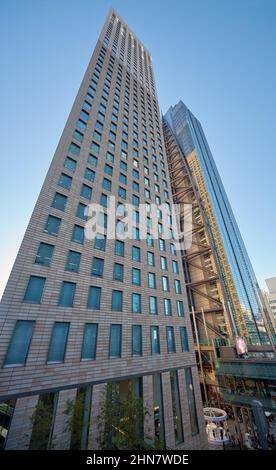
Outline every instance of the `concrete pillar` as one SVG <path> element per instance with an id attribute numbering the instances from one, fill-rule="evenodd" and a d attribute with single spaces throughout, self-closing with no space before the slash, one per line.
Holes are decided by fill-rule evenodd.
<path id="1" fill-rule="evenodd" d="M 154 417 L 153 402 L 153 380 L 152 375 L 143 376 L 143 397 L 144 405 L 148 411 L 145 417 L 144 422 L 144 432 L 145 440 L 149 442 L 153 442 L 155 437 Z"/>
<path id="2" fill-rule="evenodd" d="M 97 440 L 99 435 L 98 420 L 98 416 L 100 412 L 100 407 L 102 399 L 103 400 L 106 383 L 103 384 L 98 384 L 93 386 L 92 391 L 92 399 L 91 410 L 89 430 L 88 441 L 88 450 L 92 449 L 95 450 L 99 449 L 99 444 Z"/>
<path id="3" fill-rule="evenodd" d="M 68 400 L 75 402 L 77 390 L 75 387 L 75 389 L 71 389 L 60 391 L 57 401 L 56 411 L 54 424 L 52 437 L 51 448 L 57 450 L 66 450 L 70 448 L 71 432 L 65 428 L 67 428 L 67 424 L 69 417 L 64 412 L 66 409 Z"/>
<path id="4" fill-rule="evenodd" d="M 34 396 L 31 396 L 17 399 L 10 427 L 8 434 L 6 443 L 5 448 L 7 450 L 28 450 L 31 438 L 32 428 L 33 425 L 31 420 L 32 416 L 35 411 L 36 407 L 39 398 L 39 394 Z"/>
<path id="5" fill-rule="evenodd" d="M 173 419 L 172 400 L 171 392 L 170 375 L 169 371 L 162 373 L 162 381 L 163 401 L 164 419 L 165 427 L 165 431 L 166 449 L 175 449 L 175 440 L 174 423 Z"/>

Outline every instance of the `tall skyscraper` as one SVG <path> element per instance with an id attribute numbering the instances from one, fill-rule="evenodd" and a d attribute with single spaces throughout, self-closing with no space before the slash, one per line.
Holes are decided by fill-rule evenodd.
<path id="1" fill-rule="evenodd" d="M 151 232 L 152 218 L 150 203 L 169 205 L 173 203 L 154 78 L 151 55 L 116 12 L 110 10 L 77 95 L 33 212 L 4 293 L 1 305 L 0 436 L 2 449 L 53 448 L 57 449 L 82 448 L 96 449 L 98 445 L 97 415 L 106 383 L 112 383 L 123 397 L 129 384 L 143 400 L 149 412 L 144 424 L 144 433 L 147 438 L 159 438 L 163 448 L 181 449 L 204 448 L 206 439 L 199 382 L 195 358 L 181 256 L 175 249 L 173 239 L 164 238 L 162 213 L 157 211 L 158 235 L 155 239 Z M 86 237 L 87 206 L 92 202 L 100 204 L 106 211 L 99 214 L 98 224 L 105 229 L 109 221 L 108 214 L 109 196 L 116 196 L 116 240 L 99 233 L 93 240 Z M 125 212 L 125 202 L 134 205 L 134 220 L 139 221 L 139 204 L 146 204 L 145 224 L 148 230 L 146 239 L 140 238 L 139 227 L 135 227 L 131 238 L 123 238 L 125 227 L 122 217 Z M 66 426 L 69 405 L 78 410 L 82 429 L 70 429 Z M 40 412 L 47 413 L 42 430 Z"/>
<path id="2" fill-rule="evenodd" d="M 204 217 L 209 235 L 212 241 L 213 251 L 218 269 L 220 280 L 223 286 L 223 291 L 225 306 L 237 335 L 242 335 L 246 337 L 248 342 L 252 344 L 264 344 L 269 342 L 265 326 L 265 308 L 261 293 L 237 224 L 212 155 L 200 123 L 181 100 L 177 105 L 171 107 L 165 115 L 165 119 L 173 132 L 186 158 L 196 193 L 202 202 L 201 206 L 204 212 Z"/>
<path id="3" fill-rule="evenodd" d="M 163 127 L 172 189 L 175 203 L 192 204 L 192 232 L 193 236 L 191 246 L 181 252 L 188 295 L 189 310 L 191 314 L 196 352 L 203 400 L 206 405 L 219 406 L 227 409 L 229 417 L 233 419 L 238 430 L 240 441 L 245 443 L 245 431 L 251 434 L 258 433 L 252 403 L 253 397 L 257 398 L 267 412 L 275 412 L 275 402 L 276 372 L 274 334 L 262 294 L 259 288 L 237 225 L 201 125 L 181 100 L 177 105 L 170 108 L 163 118 Z"/>

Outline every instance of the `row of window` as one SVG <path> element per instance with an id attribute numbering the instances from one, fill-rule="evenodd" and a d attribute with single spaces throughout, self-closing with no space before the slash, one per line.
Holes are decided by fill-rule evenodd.
<path id="1" fill-rule="evenodd" d="M 45 277 L 31 275 L 24 296 L 24 301 L 37 304 L 41 303 L 46 281 Z M 73 282 L 62 281 L 58 305 L 64 307 L 73 307 L 77 284 Z M 87 308 L 97 310 L 101 309 L 102 288 L 97 286 L 90 286 L 88 291 Z M 123 290 L 112 290 L 111 301 L 111 311 L 123 312 Z M 142 313 L 142 295 L 139 293 L 132 293 L 132 313 Z M 149 313 L 158 315 L 158 304 L 156 296 L 149 296 Z M 172 304 L 171 299 L 165 298 L 163 301 L 165 315 L 172 315 Z M 183 302 L 179 300 L 176 301 L 177 313 L 179 317 L 184 317 L 184 309 Z M 121 265 L 115 265 L 114 275 L 120 277 L 121 275 Z M 153 279 L 152 284 L 148 286 L 156 288 L 154 282 L 154 278 L 149 277 L 149 279 Z M 137 282 L 136 271 L 133 279 Z M 97 268 L 96 266 L 94 275 L 98 274 Z M 167 287 L 168 278 L 165 278 L 166 282 L 165 287 Z"/>
<path id="2" fill-rule="evenodd" d="M 52 260 L 55 246 L 49 243 L 41 242 L 38 248 L 35 260 L 35 263 L 50 267 Z M 65 269 L 68 271 L 79 272 L 81 259 L 81 253 L 70 249 L 68 252 Z M 94 257 L 92 263 L 92 268 L 91 275 L 103 277 L 104 267 L 104 258 Z M 124 282 L 124 265 L 115 262 L 114 266 L 114 279 Z M 141 277 L 141 270 L 138 268 L 132 268 L 132 280 L 133 284 L 140 285 Z M 140 247 L 132 246 L 132 259 L 137 262 L 141 262 L 141 251 Z M 148 266 L 155 267 L 155 255 L 152 251 L 147 251 L 147 262 Z M 166 256 L 160 256 L 160 265 L 162 270 L 168 271 L 168 261 Z M 148 283 L 149 287 L 155 287 L 156 282 L 155 277 L 152 273 L 148 273 Z M 179 274 L 178 262 L 176 260 L 172 260 L 172 270 L 174 274 Z M 175 286 L 176 293 L 181 293 L 181 287 L 176 279 Z M 115 275 L 116 270 L 116 277 Z"/>
<path id="3" fill-rule="evenodd" d="M 4 366 L 20 366 L 25 365 L 27 358 L 35 325 L 35 321 L 29 320 L 18 320 L 15 327 L 10 343 L 4 363 Z M 60 363 L 64 362 L 70 326 L 70 322 L 55 322 L 53 328 L 47 358 L 47 363 Z M 98 323 L 86 323 L 84 329 L 81 356 L 81 360 L 95 360 L 96 358 L 98 331 Z M 121 357 L 122 345 L 122 324 L 111 324 L 109 338 L 109 358 Z M 143 355 L 142 338 L 142 325 L 132 325 L 132 356 Z M 161 354 L 160 341 L 159 326 L 150 326 L 151 354 Z M 174 327 L 166 326 L 167 353 L 175 353 L 176 349 Z M 179 331 L 182 352 L 189 351 L 188 337 L 186 327 L 180 326 Z"/>
<path id="4" fill-rule="evenodd" d="M 103 94 L 103 98 L 107 99 L 111 84 L 111 82 L 115 83 L 115 93 L 114 98 L 117 99 L 118 105 L 119 103 L 122 80 L 122 68 L 118 67 L 118 72 L 116 82 L 112 76 L 114 64 L 114 59 L 115 58 L 111 57 L 109 63 L 105 79 L 103 91 L 105 91 L 105 94 Z M 98 82 L 100 75 L 103 62 L 104 61 L 100 61 L 100 55 L 94 71 L 89 88 L 89 92 L 95 93 Z M 130 94 L 130 77 L 128 73 L 124 81 L 125 85 L 125 108 L 127 112 L 128 106 Z M 146 118 L 145 108 L 144 93 L 143 88 L 140 88 L 141 111 L 142 121 L 146 128 Z M 136 113 L 133 118 L 138 119 L 138 111 L 137 104 L 138 106 L 137 95 L 137 83 L 134 79 L 132 93 L 134 104 L 136 107 Z M 159 115 L 156 103 L 154 100 L 155 118 L 155 123 L 158 130 L 159 144 L 161 146 L 160 130 L 159 121 Z M 148 102 L 148 106 L 149 120 L 150 126 L 153 126 L 152 114 L 151 109 L 150 95 L 147 93 Z M 119 112 L 117 107 L 115 104 L 114 108 L 115 112 Z M 106 103 L 103 99 L 103 107 Z M 84 106 L 85 108 L 89 110 L 88 106 Z"/>
<path id="5" fill-rule="evenodd" d="M 45 225 L 44 232 L 50 235 L 57 236 L 59 232 L 62 220 L 61 218 L 55 216 L 49 215 Z M 84 227 L 74 224 L 71 240 L 77 243 L 82 244 L 84 243 Z M 106 235 L 97 234 L 95 238 L 94 248 L 102 251 L 106 250 Z M 124 242 L 120 240 L 115 240 L 115 254 L 119 256 L 124 256 L 125 246 Z M 132 259 L 140 262 L 140 248 L 133 246 Z M 166 252 L 166 240 L 159 238 L 159 248 L 161 252 Z M 148 233 L 147 241 L 147 245 L 153 247 L 154 245 L 154 240 L 152 236 Z M 151 255 L 149 252 L 148 257 L 148 264 L 154 267 L 154 254 Z M 170 242 L 170 253 L 176 257 L 176 252 L 174 244 Z M 103 227 L 106 223 L 105 221 Z M 149 259 L 152 258 L 152 261 Z"/>
<path id="6" fill-rule="evenodd" d="M 128 34 L 128 43 L 127 40 L 126 28 L 121 26 L 120 19 L 115 23 L 115 16 L 113 15 L 110 20 L 104 39 L 104 45 L 108 47 L 111 37 L 113 27 L 116 23 L 116 28 L 112 45 L 109 46 L 113 54 L 116 56 L 119 42 L 119 37 L 121 37 L 120 51 L 119 54 L 120 60 L 123 64 L 124 62 L 125 51 L 127 50 L 127 69 L 131 71 L 131 61 L 132 63 L 132 72 L 137 79 L 138 73 L 138 54 L 139 56 L 139 76 L 141 84 L 145 84 L 148 91 L 151 90 L 154 94 L 154 84 L 151 66 L 151 59 L 144 49 L 141 44 L 134 39 L 132 35 Z"/>

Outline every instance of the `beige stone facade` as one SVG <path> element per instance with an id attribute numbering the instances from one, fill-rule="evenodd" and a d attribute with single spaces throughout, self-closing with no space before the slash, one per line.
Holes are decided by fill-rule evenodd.
<path id="1" fill-rule="evenodd" d="M 16 400 L 5 444 L 6 449 L 29 448 L 32 433 L 31 420 L 39 398 L 46 393 L 55 393 L 49 448 L 70 449 L 70 433 L 65 430 L 64 409 L 68 400 L 75 401 L 78 388 L 92 386 L 87 448 L 97 448 L 97 427 L 95 423 L 101 394 L 105 383 L 143 377 L 143 398 L 151 412 L 145 427 L 154 435 L 152 376 L 156 373 L 161 373 L 166 446 L 170 448 L 205 449 L 206 441 L 199 385 L 181 258 L 177 251 L 175 255 L 170 252 L 171 241 L 166 239 L 166 251 L 160 251 L 159 240 L 154 240 L 154 246 L 149 246 L 146 240 L 125 240 L 124 257 L 115 254 L 115 240 L 107 240 L 105 252 L 94 248 L 94 241 L 85 239 L 83 245 L 71 240 L 74 224 L 84 227 L 86 221 L 76 216 L 78 203 L 90 203 L 80 195 L 84 183 L 92 189 L 92 202 L 100 202 L 102 194 L 115 195 L 121 203 L 131 203 L 133 194 L 140 197 L 140 203 L 155 202 L 158 195 L 161 202 L 173 203 L 169 180 L 168 169 L 150 54 L 114 11 L 110 11 L 86 72 L 43 185 L 16 259 L 1 302 L 0 383 L 0 402 L 4 403 Z M 5 363 L 18 320 L 34 321 L 34 327 L 25 363 L 17 366 Z M 70 324 L 64 360 L 55 364 L 47 362 L 53 329 L 55 322 L 65 322 Z M 170 372 L 177 370 L 185 441 L 176 447 L 171 395 Z M 190 424 L 189 411 L 184 371 L 186 367 L 193 370 L 193 381 L 199 431 L 193 435 Z M 96 323 L 98 328 L 95 360 L 81 360 L 84 330 L 86 323 Z M 40 303 L 30 303 L 24 299 L 30 276 L 46 278 Z M 110 327 L 113 323 L 122 325 L 121 357 L 109 358 Z M 73 306 L 67 307 L 58 305 L 63 281 L 76 284 Z M 55 246 L 50 266 L 35 263 L 40 242 Z M 132 355 L 132 325 L 140 325 L 142 329 L 142 355 Z M 101 287 L 101 304 L 98 310 L 87 309 L 89 286 Z M 79 273 L 65 270 L 69 249 L 81 254 Z M 78 129 L 83 135 L 82 143 L 73 136 L 82 109 L 89 114 L 85 131 Z M 62 220 L 57 236 L 45 232 L 45 225 L 49 214 Z M 160 354 L 152 354 L 150 329 L 153 325 L 159 327 L 160 341 Z M 123 291 L 123 312 L 111 310 L 112 290 Z M 93 256 L 104 260 L 103 277 L 91 276 Z M 68 197 L 64 211 L 51 207 L 56 192 Z M 166 330 L 168 326 L 174 328 L 175 352 L 168 352 Z M 113 279 L 114 263 L 124 264 L 124 283 Z M 132 313 L 132 293 L 140 293 L 142 306 L 140 314 Z M 179 327 L 187 328 L 189 351 L 182 351 Z M 100 142 L 95 139 L 96 121 L 100 121 L 98 112 L 105 114 Z M 73 179 L 70 190 L 58 185 L 62 172 Z M 157 297 L 158 315 L 149 315 L 149 296 Z M 132 268 L 141 269 L 141 286 L 132 285 Z M 116 123 L 116 141 L 110 137 L 110 123 L 114 121 L 114 106 L 118 108 Z M 165 298 L 171 300 L 172 316 L 165 316 L 163 302 Z M 77 162 L 74 173 L 64 166 L 66 156 Z M 140 247 L 141 262 L 132 259 L 132 245 Z M 179 318 L 176 308 L 176 300 L 183 301 L 185 316 Z M 133 169 L 139 171 L 139 191 L 133 189 Z M 103 100 L 103 88 L 109 72 L 109 97 Z M 156 289 L 149 288 L 148 272 L 155 273 Z M 167 276 L 171 290 L 165 293 L 162 288 L 162 276 Z M 95 177 L 93 183 L 84 178 L 86 168 L 94 172 Z M 106 176 L 112 183 L 111 192 L 104 189 L 101 184 Z M 155 266 L 147 265 L 147 252 L 154 252 Z M 181 282 L 182 293 L 176 295 L 174 287 L 175 278 Z M 126 200 L 117 197 L 119 185 L 126 190 Z M 69 151 L 72 142 L 81 149 L 78 156 Z M 160 256 L 167 257 L 167 270 L 161 269 Z M 89 155 L 97 156 L 97 167 L 87 161 Z M 92 140 L 99 145 L 99 153 L 90 149 Z M 121 144 L 122 138 L 128 145 L 123 158 Z M 178 262 L 179 273 L 173 272 L 172 261 Z M 114 155 L 114 162 L 107 161 L 106 156 L 108 151 Z M 107 164 L 113 168 L 112 176 L 105 171 Z M 120 95 L 118 106 L 113 100 L 116 93 Z M 94 69 L 99 69 L 99 77 L 93 79 Z M 122 170 L 121 161 L 127 164 L 127 169 Z M 144 189 L 150 190 L 150 201 Z M 110 140 L 116 149 L 110 150 Z M 138 155 L 133 156 L 138 143 Z M 133 135 L 135 119 L 138 124 Z M 125 93 L 129 87 L 127 99 Z"/>

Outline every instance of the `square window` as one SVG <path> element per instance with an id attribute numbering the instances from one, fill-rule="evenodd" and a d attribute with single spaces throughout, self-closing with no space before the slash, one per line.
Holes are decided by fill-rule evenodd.
<path id="1" fill-rule="evenodd" d="M 65 208 L 67 200 L 67 196 L 64 195 L 56 192 L 52 203 L 52 207 L 59 210 L 64 211 L 65 211 Z"/>
<path id="2" fill-rule="evenodd" d="M 73 172 L 75 172 L 77 164 L 77 162 L 73 159 L 69 157 L 66 157 L 64 164 L 64 167 Z"/>
<path id="3" fill-rule="evenodd" d="M 39 246 L 35 260 L 36 265 L 37 264 L 40 264 L 46 266 L 50 266 L 53 254 L 54 248 L 54 246 L 46 243 L 41 242 Z"/>
<path id="4" fill-rule="evenodd" d="M 45 226 L 44 231 L 45 232 L 51 235 L 58 235 L 61 223 L 61 219 L 53 216 L 49 215 Z"/>

